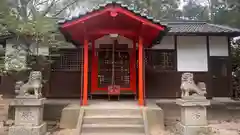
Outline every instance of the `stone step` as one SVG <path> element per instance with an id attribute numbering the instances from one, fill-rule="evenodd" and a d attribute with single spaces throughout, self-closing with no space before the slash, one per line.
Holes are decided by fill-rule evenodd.
<path id="1" fill-rule="evenodd" d="M 141 110 L 139 109 L 106 109 L 108 108 L 104 109 L 97 109 L 91 108 L 93 109 L 85 109 L 85 116 L 122 116 L 120 115 L 127 116 L 134 116 L 138 115 L 137 116 L 141 115 Z"/>
<path id="2" fill-rule="evenodd" d="M 115 116 L 109 115 L 111 116 L 85 116 L 83 122 L 85 124 L 143 124 L 143 121 L 142 116 L 138 115 L 134 116 L 133 115 L 131 116 Z"/>
<path id="3" fill-rule="evenodd" d="M 111 124 L 83 124 L 82 127 L 82 134 L 89 133 L 120 133 L 118 134 L 122 133 L 126 133 L 130 134 L 132 133 L 136 134 L 140 133 L 144 133 L 144 126 L 141 124 L 113 124 L 115 125 Z"/>

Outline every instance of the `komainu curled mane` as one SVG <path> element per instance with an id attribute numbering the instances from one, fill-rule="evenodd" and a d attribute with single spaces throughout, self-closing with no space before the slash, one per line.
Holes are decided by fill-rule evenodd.
<path id="1" fill-rule="evenodd" d="M 16 82 L 15 89 L 16 93 L 18 93 L 18 96 L 28 97 L 32 96 L 31 97 L 39 98 L 43 95 L 41 94 L 42 86 L 42 73 L 39 71 L 34 71 L 30 72 L 30 73 L 28 82 L 24 84 L 22 81 L 20 81 Z"/>
<path id="2" fill-rule="evenodd" d="M 191 97 L 205 97 L 206 91 L 206 87 L 204 82 L 200 82 L 196 85 L 193 79 L 193 74 L 191 73 L 184 73 L 182 74 L 181 83 L 181 87 L 180 85 L 181 92 L 181 96 L 182 98 Z"/>

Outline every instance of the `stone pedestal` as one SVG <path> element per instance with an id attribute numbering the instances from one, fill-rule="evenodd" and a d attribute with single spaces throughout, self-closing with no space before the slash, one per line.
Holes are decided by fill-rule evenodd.
<path id="1" fill-rule="evenodd" d="M 207 113 L 206 106 L 208 106 L 210 105 L 210 101 L 206 99 L 177 99 L 176 103 L 181 106 L 181 119 L 177 126 L 178 129 L 181 135 L 199 135 L 199 133 L 206 133 L 208 130 Z"/>
<path id="2" fill-rule="evenodd" d="M 43 98 L 39 99 L 31 99 L 17 98 L 10 104 L 14 106 L 15 106 L 15 122 L 14 126 L 10 127 L 9 130 L 9 135 L 45 135 L 47 131 L 46 123 L 43 122 L 43 114 L 44 100 Z"/>

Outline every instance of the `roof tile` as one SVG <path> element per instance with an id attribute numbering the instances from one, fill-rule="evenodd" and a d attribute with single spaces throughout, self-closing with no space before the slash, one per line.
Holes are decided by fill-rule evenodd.
<path id="1" fill-rule="evenodd" d="M 233 33 L 235 32 L 240 33 L 240 29 L 232 28 L 227 26 L 212 24 L 205 22 L 167 22 L 163 23 L 166 24 L 170 29 L 169 33 Z"/>

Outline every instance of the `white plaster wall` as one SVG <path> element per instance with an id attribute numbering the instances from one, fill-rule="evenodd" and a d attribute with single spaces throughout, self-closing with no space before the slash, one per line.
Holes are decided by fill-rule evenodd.
<path id="1" fill-rule="evenodd" d="M 175 49 L 174 40 L 174 36 L 166 36 L 162 39 L 161 43 L 153 46 L 152 49 Z"/>
<path id="2" fill-rule="evenodd" d="M 95 43 L 96 48 L 98 48 L 100 44 L 113 44 L 113 39 L 108 35 L 106 35 L 96 40 Z M 128 44 L 128 47 L 131 48 L 133 47 L 133 41 L 123 36 L 119 36 L 118 39 L 118 43 L 121 44 Z"/>
<path id="3" fill-rule="evenodd" d="M 210 36 L 209 39 L 209 44 L 210 56 L 227 56 L 229 55 L 228 50 L 228 38 L 224 36 Z"/>
<path id="4" fill-rule="evenodd" d="M 202 36 L 203 37 L 197 36 L 180 36 L 178 37 L 177 38 L 177 67 L 178 71 L 196 71 L 194 72 L 203 71 L 208 71 L 207 52 L 206 37 Z"/>

